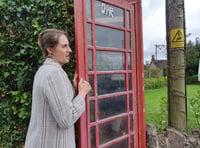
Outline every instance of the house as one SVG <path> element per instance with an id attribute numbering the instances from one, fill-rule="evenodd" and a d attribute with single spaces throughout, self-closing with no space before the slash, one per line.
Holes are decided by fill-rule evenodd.
<path id="1" fill-rule="evenodd" d="M 148 71 L 148 77 L 155 77 L 166 76 L 167 74 L 167 60 L 156 60 L 153 54 L 150 62 L 150 63 L 145 65 L 144 69 Z"/>

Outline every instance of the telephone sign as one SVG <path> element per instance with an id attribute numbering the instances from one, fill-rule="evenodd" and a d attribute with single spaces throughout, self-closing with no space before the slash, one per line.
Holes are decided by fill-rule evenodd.
<path id="1" fill-rule="evenodd" d="M 145 123 L 144 94 L 143 65 L 142 30 L 141 0 L 74 0 L 75 14 L 75 33 L 77 68 L 78 76 L 88 80 L 92 87 L 92 89 L 86 98 L 86 110 L 79 120 L 79 148 L 146 148 Z"/>

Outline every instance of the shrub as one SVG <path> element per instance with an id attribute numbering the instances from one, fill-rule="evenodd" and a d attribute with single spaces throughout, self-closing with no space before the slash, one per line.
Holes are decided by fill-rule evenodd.
<path id="1" fill-rule="evenodd" d="M 34 74 L 43 61 L 42 54 L 37 44 L 38 33 L 43 30 L 49 28 L 55 28 L 67 31 L 69 35 L 71 44 L 70 45 L 72 49 L 75 47 L 74 38 L 74 26 L 73 5 L 73 1 L 51 0 L 46 1 L 42 0 L 19 0 L 15 1 L 11 0 L 0 0 L 0 13 L 1 11 L 0 20 L 1 23 L 0 28 L 0 77 L 0 143 L 0 147 L 20 147 L 24 142 L 24 140 L 30 115 L 31 93 Z M 72 79 L 75 67 L 75 51 L 73 50 L 71 61 L 69 65 L 64 65 L 64 69 L 68 72 L 69 77 Z"/>
<path id="2" fill-rule="evenodd" d="M 0 147 L 6 147 L 4 148 L 11 147 L 21 147 L 24 141 L 28 124 L 29 119 L 30 115 L 30 106 L 29 93 L 22 93 L 18 91 L 13 91 L 15 92 L 11 92 L 11 94 L 10 98 L 2 99 L 0 103 L 0 113 L 1 111 L 0 117 L 1 121 L 0 119 Z"/>
<path id="3" fill-rule="evenodd" d="M 186 76 L 186 83 L 189 84 L 194 84 L 199 83 L 198 80 L 198 75 L 195 75 L 191 76 Z"/>
<path id="4" fill-rule="evenodd" d="M 167 97 L 163 97 L 162 95 L 160 102 L 159 103 L 159 108 L 160 106 L 158 114 L 158 119 L 156 121 L 156 127 L 159 131 L 163 131 L 165 127 L 166 127 L 168 122 L 166 121 L 168 121 L 167 118 L 168 112 L 167 101 Z"/>
<path id="5" fill-rule="evenodd" d="M 190 99 L 191 108 L 190 108 L 192 112 L 193 113 L 197 123 L 199 130 L 200 128 L 200 91 L 198 91 L 196 95 Z"/>
<path id="6" fill-rule="evenodd" d="M 154 89 L 163 87 L 167 86 L 167 77 L 160 77 L 158 78 L 145 78 L 144 82 L 145 88 L 146 89 Z"/>

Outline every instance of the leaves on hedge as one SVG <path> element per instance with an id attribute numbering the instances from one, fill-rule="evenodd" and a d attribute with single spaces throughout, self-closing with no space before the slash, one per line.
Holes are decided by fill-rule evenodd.
<path id="1" fill-rule="evenodd" d="M 43 62 L 42 53 L 37 44 L 37 40 L 39 32 L 48 28 L 55 28 L 64 30 L 68 32 L 70 36 L 71 46 L 72 50 L 75 47 L 74 42 L 74 20 L 72 11 L 73 5 L 73 1 L 51 0 L 14 0 L 0 0 L 0 13 L 1 11 L 0 20 L 0 74 L 0 124 L 0 147 L 20 147 L 24 142 L 25 137 L 30 115 L 31 93 L 33 80 L 35 72 L 42 63 Z M 75 51 L 69 67 L 68 65 L 64 68 L 67 72 L 70 77 L 74 71 L 75 65 Z"/>

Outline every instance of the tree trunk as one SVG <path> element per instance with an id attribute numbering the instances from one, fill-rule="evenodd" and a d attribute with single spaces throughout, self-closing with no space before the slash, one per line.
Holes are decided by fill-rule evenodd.
<path id="1" fill-rule="evenodd" d="M 185 40 L 185 17 L 184 4 L 184 0 L 166 0 L 166 20 L 167 42 L 167 46 L 168 68 L 168 125 L 182 131 L 186 131 L 187 129 L 187 118 L 186 95 L 185 74 L 185 49 L 186 45 Z"/>

